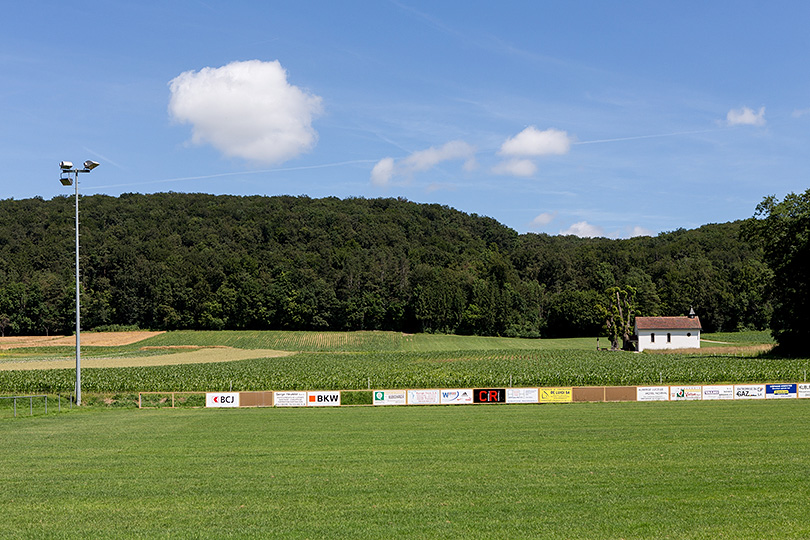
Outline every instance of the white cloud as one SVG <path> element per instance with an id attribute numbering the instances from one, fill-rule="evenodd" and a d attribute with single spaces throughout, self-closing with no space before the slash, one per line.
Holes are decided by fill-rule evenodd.
<path id="1" fill-rule="evenodd" d="M 804 109 L 797 109 L 793 111 L 791 116 L 794 118 L 800 118 L 803 116 L 810 114 L 810 108 L 806 108 Z"/>
<path id="2" fill-rule="evenodd" d="M 534 229 L 540 228 L 548 224 L 553 221 L 556 217 L 557 213 L 546 212 L 540 214 L 533 219 L 530 226 Z"/>
<path id="3" fill-rule="evenodd" d="M 492 173 L 500 175 L 508 175 L 522 177 L 529 177 L 534 175 L 537 170 L 536 164 L 530 160 L 526 159 L 513 159 L 511 160 L 504 161 L 492 167 Z"/>
<path id="4" fill-rule="evenodd" d="M 387 185 L 394 176 L 409 177 L 418 172 L 423 172 L 431 169 L 443 162 L 449 161 L 464 160 L 463 170 L 473 170 L 477 165 L 475 158 L 475 148 L 464 141 L 456 140 L 447 143 L 440 147 L 433 147 L 415 152 L 403 159 L 396 161 L 390 156 L 381 160 L 372 168 L 371 177 L 372 183 L 376 185 Z"/>
<path id="5" fill-rule="evenodd" d="M 630 229 L 629 237 L 633 237 L 648 236 L 653 236 L 653 232 L 648 229 L 639 226 L 635 226 Z"/>
<path id="6" fill-rule="evenodd" d="M 394 161 L 391 157 L 380 160 L 373 168 L 371 174 L 371 180 L 374 185 L 387 185 L 394 173 Z"/>
<path id="7" fill-rule="evenodd" d="M 566 132 L 552 128 L 542 131 L 533 126 L 529 126 L 521 132 L 503 143 L 498 153 L 501 155 L 510 156 L 535 157 L 549 155 L 563 155 L 569 152 L 573 139 Z"/>
<path id="8" fill-rule="evenodd" d="M 758 112 L 755 112 L 751 109 L 747 107 L 743 107 L 740 109 L 732 109 L 727 114 L 727 123 L 729 126 L 740 125 L 748 125 L 761 126 L 765 124 L 764 114 L 765 112 L 765 107 L 761 107 Z"/>
<path id="9" fill-rule="evenodd" d="M 475 153 L 475 148 L 463 141 L 458 140 L 451 141 L 439 148 L 432 147 L 425 150 L 417 151 L 402 160 L 400 164 L 401 169 L 406 173 L 420 172 L 428 170 L 442 162 L 462 159 L 465 160 L 465 170 L 471 170 L 475 165 L 474 157 Z"/>
<path id="10" fill-rule="evenodd" d="M 192 125 L 192 142 L 196 144 L 210 144 L 227 156 L 241 158 L 265 164 L 281 163 L 312 149 L 317 141 L 317 133 L 312 127 L 312 120 L 322 112 L 322 99 L 298 87 L 288 84 L 286 72 L 278 61 L 268 62 L 254 60 L 231 63 L 219 68 L 206 67 L 197 72 L 193 71 L 184 72 L 169 82 L 171 94 L 169 112 L 173 120 Z"/>
<path id="11" fill-rule="evenodd" d="M 560 235 L 574 235 L 580 237 L 590 238 L 595 237 L 601 237 L 605 235 L 602 228 L 598 226 L 589 224 L 585 221 L 581 221 L 573 224 L 566 231 L 560 231 Z"/>

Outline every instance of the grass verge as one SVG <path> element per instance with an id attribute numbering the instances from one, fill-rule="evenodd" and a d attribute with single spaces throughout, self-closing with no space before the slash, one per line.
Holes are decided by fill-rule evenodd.
<path id="1" fill-rule="evenodd" d="M 235 537 L 336 538 L 376 539 L 381 537 L 554 538 L 772 538 L 807 538 L 810 534 L 807 516 L 810 485 L 805 481 L 810 464 L 805 435 L 810 429 L 809 401 L 771 402 L 628 403 L 525 406 L 412 407 L 320 409 L 175 410 L 88 410 L 31 419 L 0 420 L 0 436 L 5 444 L 0 460 L 2 537 L 95 538 Z"/>

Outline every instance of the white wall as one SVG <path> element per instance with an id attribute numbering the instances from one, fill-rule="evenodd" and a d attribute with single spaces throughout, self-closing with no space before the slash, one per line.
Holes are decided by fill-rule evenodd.
<path id="1" fill-rule="evenodd" d="M 642 351 L 646 349 L 667 349 L 696 348 L 700 347 L 700 330 L 689 329 L 691 330 L 644 330 L 638 332 L 638 350 Z M 656 335 L 654 343 L 651 338 L 651 334 Z M 668 332 L 670 335 L 670 340 L 668 343 L 667 336 Z M 691 336 L 687 336 L 688 332 Z"/>

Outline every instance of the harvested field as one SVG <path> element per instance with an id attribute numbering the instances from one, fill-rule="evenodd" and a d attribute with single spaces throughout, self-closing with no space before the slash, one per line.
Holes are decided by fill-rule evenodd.
<path id="1" fill-rule="evenodd" d="M 148 331 L 134 331 L 130 332 L 87 332 L 81 334 L 81 346 L 118 346 L 132 344 L 165 333 L 161 331 L 152 332 Z M 0 350 L 29 347 L 68 346 L 75 346 L 75 336 L 13 336 L 0 338 Z"/>
<path id="2" fill-rule="evenodd" d="M 294 352 L 262 349 L 248 350 L 223 347 L 214 347 L 210 348 L 201 348 L 191 351 L 155 356 L 112 358 L 82 358 L 82 368 L 137 367 L 224 362 L 252 359 L 289 356 Z M 65 369 L 75 368 L 75 358 L 67 359 L 61 358 L 0 363 L 0 371 L 13 370 Z"/>

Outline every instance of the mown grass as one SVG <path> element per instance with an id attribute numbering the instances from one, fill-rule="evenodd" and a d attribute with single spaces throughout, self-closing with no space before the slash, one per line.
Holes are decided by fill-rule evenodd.
<path id="1" fill-rule="evenodd" d="M 775 342 L 769 330 L 762 331 L 726 332 L 711 333 L 709 334 L 702 334 L 702 339 L 736 345 L 747 345 L 770 344 L 774 344 Z M 704 345 L 715 346 L 720 345 L 723 343 L 708 343 Z"/>
<path id="2" fill-rule="evenodd" d="M 229 331 L 176 331 L 162 334 L 140 342 L 138 346 L 226 346 L 248 349 L 272 349 L 288 351 L 319 352 L 369 352 L 402 351 L 420 352 L 458 350 L 497 350 L 510 348 L 531 350 L 568 348 L 577 349 L 595 348 L 595 338 L 582 338 L 555 340 L 526 339 L 435 334 L 406 334 L 383 331 L 351 332 Z"/>
<path id="3" fill-rule="evenodd" d="M 809 400 L 772 402 L 649 403 L 389 408 L 196 410 L 88 410 L 31 419 L 0 420 L 4 451 L 0 456 L 2 538 L 268 538 L 426 538 L 449 537 L 482 538 L 807 538 L 810 458 L 805 434 L 810 430 Z"/>
<path id="4" fill-rule="evenodd" d="M 406 334 L 382 331 L 354 332 L 301 332 L 279 331 L 175 331 L 161 334 L 140 342 L 136 346 L 227 346 L 246 349 L 270 349 L 301 352 L 376 352 L 495 351 L 508 349 L 525 350 L 576 350 L 595 351 L 597 347 L 596 337 L 553 339 L 532 339 L 434 334 Z M 704 334 L 706 339 L 744 344 L 774 343 L 768 332 L 742 332 L 738 333 Z M 599 340 L 599 347 L 610 347 L 607 337 Z"/>

